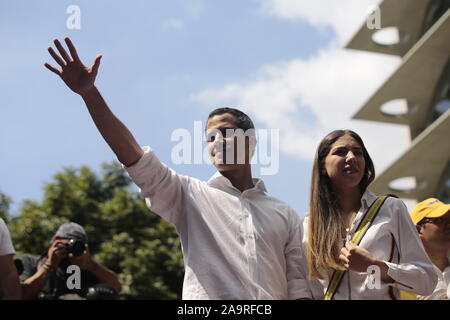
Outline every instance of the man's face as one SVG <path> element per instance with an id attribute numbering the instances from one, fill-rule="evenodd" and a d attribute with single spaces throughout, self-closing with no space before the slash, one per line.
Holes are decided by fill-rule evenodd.
<path id="1" fill-rule="evenodd" d="M 450 212 L 448 212 L 444 215 L 439 218 L 426 219 L 425 222 L 419 229 L 420 236 L 424 243 L 428 247 L 445 248 L 450 249 Z"/>
<path id="2" fill-rule="evenodd" d="M 249 163 L 249 138 L 244 136 L 243 130 L 238 128 L 236 124 L 236 118 L 232 114 L 224 113 L 225 114 L 216 115 L 208 120 L 206 128 L 206 135 L 208 147 L 208 152 L 212 162 L 217 169 L 221 172 L 239 169 L 244 165 Z"/>

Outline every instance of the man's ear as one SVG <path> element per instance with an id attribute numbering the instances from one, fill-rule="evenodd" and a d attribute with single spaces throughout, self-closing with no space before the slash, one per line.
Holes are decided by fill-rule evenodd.
<path id="1" fill-rule="evenodd" d="M 256 136 L 252 135 L 250 135 L 249 138 L 249 145 L 250 149 L 254 149 L 257 143 Z"/>
<path id="2" fill-rule="evenodd" d="M 423 226 L 422 226 L 418 224 L 416 226 L 416 231 L 417 229 L 420 238 L 423 239 L 423 231 L 422 233 Z"/>
<path id="3" fill-rule="evenodd" d="M 246 135 L 245 137 L 246 145 L 246 149 L 248 145 L 248 147 L 250 159 L 252 158 L 254 154 L 257 141 L 256 140 L 256 136 L 252 135 Z"/>

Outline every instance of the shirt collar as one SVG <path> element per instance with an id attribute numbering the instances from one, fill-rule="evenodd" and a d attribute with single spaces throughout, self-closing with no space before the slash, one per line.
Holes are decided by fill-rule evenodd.
<path id="1" fill-rule="evenodd" d="M 366 190 L 363 194 L 360 201 L 361 203 L 361 207 L 354 220 L 350 231 L 353 233 L 356 229 L 358 226 L 360 221 L 364 216 L 370 206 L 377 198 L 376 194 L 373 193 L 367 189 Z"/>
<path id="2" fill-rule="evenodd" d="M 450 272 L 450 265 L 445 268 L 444 271 L 441 271 L 437 266 L 433 264 L 433 266 L 439 278 L 442 278 L 443 277 L 443 273 L 445 273 Z M 450 256 L 447 256 L 447 258 L 450 264 Z"/>
<path id="3" fill-rule="evenodd" d="M 361 199 L 361 206 L 364 208 L 369 208 L 372 204 L 377 198 L 377 197 L 374 193 L 367 189 L 366 190 L 362 196 Z"/>
<path id="4" fill-rule="evenodd" d="M 214 175 L 207 182 L 209 186 L 214 187 L 219 189 L 223 189 L 224 187 L 228 187 L 236 190 L 240 192 L 240 191 L 233 186 L 229 179 L 225 177 L 218 171 L 216 171 Z M 262 179 L 256 178 L 251 179 L 253 180 L 254 187 L 246 190 L 243 192 L 254 191 L 260 191 L 265 193 L 268 191 L 267 190 L 264 183 Z"/>

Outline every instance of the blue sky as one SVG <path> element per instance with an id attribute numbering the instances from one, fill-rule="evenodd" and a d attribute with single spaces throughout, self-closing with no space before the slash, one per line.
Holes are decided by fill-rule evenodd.
<path id="1" fill-rule="evenodd" d="M 376 163 L 382 169 L 406 148 L 406 129 L 387 125 L 356 122 L 349 118 L 399 63 L 397 58 L 342 49 L 345 42 L 362 24 L 367 6 L 378 1 L 343 0 L 338 7 L 335 1 L 273 0 L 232 0 L 222 1 L 200 0 L 143 1 L 33 1 L 0 1 L 0 36 L 3 45 L 0 54 L 0 150 L 0 190 L 13 199 L 15 212 L 23 199 L 42 200 L 44 184 L 65 167 L 87 165 L 97 171 L 102 162 L 116 159 L 95 128 L 80 97 L 69 90 L 59 78 L 42 66 L 45 61 L 56 65 L 46 50 L 54 38 L 71 37 L 84 64 L 91 64 L 95 55 L 102 54 L 103 58 L 96 84 L 113 111 L 131 130 L 140 144 L 151 146 L 162 161 L 180 173 L 207 180 L 215 171 L 211 165 L 173 165 L 170 152 L 176 143 L 170 139 L 172 132 L 180 127 L 193 131 L 195 121 L 204 121 L 209 111 L 220 106 L 236 106 L 249 113 L 258 128 L 280 129 L 281 150 L 279 172 L 275 175 L 263 176 L 270 194 L 291 204 L 300 215 L 304 215 L 307 205 L 312 153 L 323 136 L 334 128 L 350 127 L 361 133 Z M 69 5 L 78 5 L 81 11 L 81 30 L 69 30 L 65 24 L 70 15 L 65 12 Z M 396 136 L 389 147 L 384 146 L 380 135 L 375 135 L 374 130 Z M 259 176 L 257 166 L 254 173 Z"/>

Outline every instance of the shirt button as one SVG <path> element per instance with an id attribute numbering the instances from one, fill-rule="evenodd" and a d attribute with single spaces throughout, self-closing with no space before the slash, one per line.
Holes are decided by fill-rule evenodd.
<path id="1" fill-rule="evenodd" d="M 251 234 L 249 234 L 246 236 L 250 239 L 253 239 L 255 237 Z"/>

